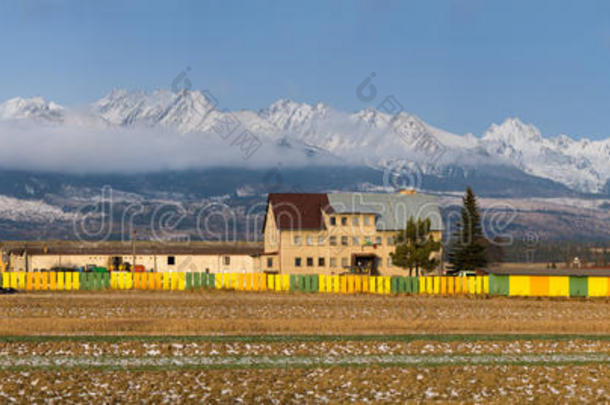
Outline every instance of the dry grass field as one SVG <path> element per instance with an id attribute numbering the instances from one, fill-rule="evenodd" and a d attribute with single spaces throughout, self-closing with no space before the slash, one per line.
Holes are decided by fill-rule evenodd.
<path id="1" fill-rule="evenodd" d="M 197 335 L 218 334 L 372 334 L 441 333 L 559 333 L 610 334 L 610 306 L 608 300 L 493 298 L 398 296 L 303 294 L 209 292 L 204 293 L 131 291 L 99 293 L 37 293 L 3 296 L 0 300 L 0 335 L 75 334 Z"/>
<path id="2" fill-rule="evenodd" d="M 35 293 L 0 296 L 0 401 L 4 403 L 84 403 L 149 402 L 156 403 L 243 402 L 284 403 L 391 402 L 418 401 L 507 403 L 530 402 L 610 402 L 610 302 L 606 300 L 441 297 L 210 292 L 114 292 Z"/>

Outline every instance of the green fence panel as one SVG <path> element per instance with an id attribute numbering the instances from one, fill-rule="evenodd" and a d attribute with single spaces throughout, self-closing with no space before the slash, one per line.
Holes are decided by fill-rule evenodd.
<path id="1" fill-rule="evenodd" d="M 291 274 L 289 278 L 290 284 L 290 291 L 293 292 L 297 290 L 298 289 L 298 285 L 297 276 L 293 274 Z"/>
<path id="2" fill-rule="evenodd" d="M 398 287 L 399 282 L 399 278 L 396 276 L 392 276 L 390 280 L 390 290 L 391 294 L 397 294 L 399 291 L 399 285 Z"/>
<path id="3" fill-rule="evenodd" d="M 411 293 L 416 294 L 418 294 L 420 286 L 419 287 L 420 279 L 421 278 L 414 276 L 409 278 L 411 279 Z"/>
<path id="4" fill-rule="evenodd" d="M 215 274 L 213 273 L 207 273 L 207 288 L 215 288 Z"/>
<path id="5" fill-rule="evenodd" d="M 110 274 L 106 272 L 107 273 L 102 273 L 102 288 L 107 289 L 111 288 L 110 287 Z"/>
<path id="6" fill-rule="evenodd" d="M 311 292 L 318 292 L 319 288 L 319 275 L 311 275 Z"/>
<path id="7" fill-rule="evenodd" d="M 307 291 L 307 287 L 306 285 L 308 276 L 304 275 L 298 275 L 297 278 L 297 282 L 298 290 L 302 292 L 306 292 Z"/>
<path id="8" fill-rule="evenodd" d="M 588 294 L 588 278 L 585 276 L 570 276 L 569 283 L 569 290 L 570 296 L 575 297 L 586 297 Z"/>
<path id="9" fill-rule="evenodd" d="M 313 292 L 313 275 L 308 275 L 304 276 L 304 291 L 307 292 Z"/>
<path id="10" fill-rule="evenodd" d="M 90 291 L 95 289 L 95 274 L 93 273 L 85 273 L 84 275 L 86 278 L 86 282 L 85 284 L 87 285 L 86 289 Z"/>
<path id="11" fill-rule="evenodd" d="M 79 289 L 82 290 L 89 290 L 89 285 L 88 274 L 86 273 L 81 273 L 79 280 Z"/>
<path id="12" fill-rule="evenodd" d="M 93 273 L 91 274 L 92 280 L 92 289 L 99 290 L 103 289 L 102 288 L 102 274 L 100 273 Z"/>
<path id="13" fill-rule="evenodd" d="M 189 290 L 193 288 L 193 273 L 189 272 L 188 271 L 185 275 L 185 289 Z"/>
<path id="14" fill-rule="evenodd" d="M 193 273 L 193 279 L 192 281 L 194 290 L 195 289 L 200 289 L 201 287 L 201 273 L 197 272 Z"/>
<path id="15" fill-rule="evenodd" d="M 500 295 L 509 296 L 509 275 L 499 275 L 489 274 L 489 293 L 492 295 Z"/>
<path id="16" fill-rule="evenodd" d="M 404 294 L 407 292 L 407 278 L 403 276 L 400 276 L 398 282 L 398 289 L 399 293 Z"/>

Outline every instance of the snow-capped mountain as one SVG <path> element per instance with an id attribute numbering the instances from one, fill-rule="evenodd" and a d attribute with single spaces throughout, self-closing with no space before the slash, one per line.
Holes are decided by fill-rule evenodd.
<path id="1" fill-rule="evenodd" d="M 43 98 L 39 97 L 26 99 L 18 97 L 8 100 L 0 105 L 0 120 L 23 119 L 36 119 L 57 122 L 63 121 L 65 110 L 63 107 L 53 102 L 46 102 Z"/>
<path id="2" fill-rule="evenodd" d="M 608 186 L 610 179 L 610 138 L 601 141 L 575 140 L 564 135 L 545 138 L 535 126 L 522 123 L 518 118 L 510 118 L 498 125 L 493 123 L 480 139 L 471 134 L 459 135 L 435 128 L 416 116 L 403 112 L 394 116 L 369 108 L 351 114 L 338 111 L 322 103 L 312 105 L 286 100 L 280 100 L 259 111 L 223 111 L 214 98 L 201 92 L 184 90 L 177 92 L 158 90 L 150 93 L 115 90 L 103 98 L 93 103 L 87 113 L 89 119 L 70 119 L 76 112 L 40 98 L 28 99 L 12 99 L 0 105 L 0 120 L 34 120 L 37 124 L 49 122 L 55 125 L 69 122 L 84 131 L 89 126 L 103 125 L 121 128 L 161 128 L 175 132 L 187 139 L 192 135 L 206 139 L 218 139 L 219 131 L 235 131 L 235 126 L 249 131 L 260 139 L 263 145 L 279 145 L 301 150 L 305 153 L 326 153 L 347 164 L 382 168 L 402 160 L 415 162 L 422 174 L 441 176 L 449 169 L 494 166 L 510 166 L 528 175 L 551 180 L 580 192 L 600 193 Z"/>

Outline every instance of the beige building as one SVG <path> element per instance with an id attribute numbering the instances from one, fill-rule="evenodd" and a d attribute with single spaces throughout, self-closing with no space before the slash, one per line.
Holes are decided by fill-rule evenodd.
<path id="1" fill-rule="evenodd" d="M 432 237 L 436 240 L 442 240 L 443 225 L 439 209 L 433 197 L 409 192 L 402 192 L 395 194 L 365 193 L 297 194 L 269 194 L 264 226 L 264 251 L 260 258 L 262 270 L 283 273 L 295 273 L 312 274 L 316 273 L 339 274 L 350 271 L 361 271 L 385 275 L 404 274 L 405 270 L 393 265 L 390 256 L 394 249 L 394 238 L 399 230 L 405 229 L 408 218 L 430 219 Z"/>
<path id="2" fill-rule="evenodd" d="M 143 267 L 148 271 L 170 271 L 187 272 L 192 271 L 217 273 L 230 272 L 260 272 L 258 256 L 263 248 L 260 243 L 237 242 L 221 243 L 214 242 L 158 243 L 141 241 L 135 244 L 135 264 Z M 134 264 L 133 246 L 131 243 L 113 242 L 81 242 L 49 241 L 47 242 L 6 242 L 3 247 L 3 261 L 9 270 L 33 271 L 80 267 L 90 265 L 118 269 L 120 265 Z"/>

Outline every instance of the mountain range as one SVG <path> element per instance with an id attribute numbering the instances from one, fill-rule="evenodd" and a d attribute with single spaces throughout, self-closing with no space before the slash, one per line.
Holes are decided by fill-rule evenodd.
<path id="1" fill-rule="evenodd" d="M 195 137 L 216 141 L 228 135 L 228 131 L 248 131 L 261 146 L 288 147 L 303 153 L 302 164 L 316 164 L 305 157 L 318 156 L 318 164 L 366 166 L 379 169 L 397 167 L 419 171 L 418 175 L 445 176 L 448 169 L 470 171 L 489 166 L 506 167 L 527 175 L 550 180 L 576 192 L 607 195 L 610 176 L 610 138 L 595 141 L 584 138 L 579 141 L 562 134 L 554 137 L 544 137 L 534 125 L 524 123 L 517 118 L 509 118 L 500 124 L 494 124 L 479 138 L 471 134 L 459 135 L 435 128 L 416 116 L 405 112 L 392 115 L 370 108 L 352 113 L 341 112 L 321 103 L 313 105 L 286 100 L 280 100 L 259 111 L 223 111 L 214 98 L 205 92 L 182 90 L 177 92 L 158 90 L 150 93 L 115 89 L 105 97 L 81 109 L 71 109 L 40 98 L 15 98 L 0 104 L 0 121 L 29 120 L 40 126 L 50 125 L 75 127 L 82 131 L 114 128 L 148 129 L 161 128 L 182 138 Z"/>
<path id="2" fill-rule="evenodd" d="M 125 208 L 135 202 L 145 204 L 150 216 L 159 202 L 181 204 L 185 211 L 190 213 L 210 202 L 221 202 L 243 209 L 264 200 L 266 193 L 274 191 L 325 191 L 340 190 L 391 191 L 398 188 L 410 187 L 440 195 L 447 208 L 460 202 L 454 198 L 470 184 L 481 197 L 511 201 L 511 210 L 546 217 L 546 221 L 517 221 L 519 232 L 526 232 L 529 223 L 550 223 L 547 215 L 554 215 L 553 225 L 544 232 L 549 237 L 573 237 L 575 226 L 582 226 L 581 236 L 595 228 L 594 237 L 608 237 L 610 230 L 608 212 L 610 193 L 610 137 L 604 140 L 574 139 L 562 134 L 553 137 L 543 136 L 537 128 L 516 118 L 508 118 L 500 124 L 493 124 L 479 137 L 469 134 L 460 135 L 436 128 L 416 116 L 403 111 L 393 114 L 371 108 L 351 113 L 341 112 L 321 102 L 313 105 L 280 99 L 262 110 L 227 111 L 213 95 L 207 92 L 158 90 L 151 92 L 114 90 L 103 98 L 85 106 L 69 107 L 39 98 L 15 98 L 0 104 L 0 133 L 4 146 L 0 151 L 0 228 L 9 237 L 56 237 L 68 231 L 81 206 L 99 200 L 102 187 L 109 184 Z M 586 221 L 572 226 L 571 220 L 581 208 L 586 210 Z M 47 233 L 39 231 L 43 222 Z"/>

